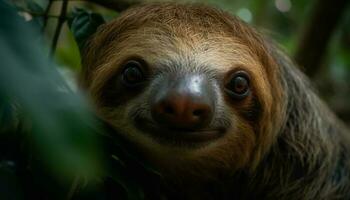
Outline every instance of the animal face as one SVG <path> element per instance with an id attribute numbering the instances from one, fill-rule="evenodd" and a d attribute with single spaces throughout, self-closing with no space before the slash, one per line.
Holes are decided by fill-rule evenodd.
<path id="1" fill-rule="evenodd" d="M 233 170 L 254 165 L 274 141 L 276 134 L 273 130 L 280 119 L 273 118 L 282 108 L 278 101 L 282 95 L 278 78 L 278 69 L 263 39 L 251 28 L 236 18 L 215 9 L 195 5 L 157 4 L 131 8 L 114 21 L 102 26 L 92 39 L 83 57 L 84 73 L 84 84 L 94 100 L 98 116 L 142 150 L 149 159 L 166 171 L 176 171 L 182 169 L 194 168 L 199 173 L 211 169 L 222 168 Z"/>

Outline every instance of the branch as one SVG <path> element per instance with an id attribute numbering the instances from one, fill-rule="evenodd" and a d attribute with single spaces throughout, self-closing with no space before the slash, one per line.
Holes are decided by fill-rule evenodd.
<path id="1" fill-rule="evenodd" d="M 20 13 L 21 12 L 27 13 L 34 17 L 42 17 L 46 16 L 48 18 L 57 18 L 57 19 L 61 17 L 62 16 L 60 16 L 49 14 L 42 13 L 38 12 L 34 12 L 26 9 L 19 9 Z M 64 19 L 66 20 L 70 17 L 66 17 Z"/>
<path id="2" fill-rule="evenodd" d="M 62 27 L 64 22 L 65 22 L 66 18 L 68 2 L 68 0 L 63 0 L 62 7 L 61 6 L 60 18 L 59 16 L 57 26 L 53 38 L 52 45 L 50 53 L 50 57 L 52 57 L 55 52 L 56 48 L 60 33 Z"/>
<path id="3" fill-rule="evenodd" d="M 49 17 L 49 13 L 53 2 L 53 0 L 49 0 L 48 4 L 45 10 L 43 18 L 43 22 L 42 33 L 44 33 L 47 23 Z"/>
<path id="4" fill-rule="evenodd" d="M 341 19 L 342 14 L 345 13 L 348 0 L 334 0 L 330 1 L 324 0 L 317 0 L 312 10 L 310 18 L 304 26 L 302 33 L 294 58 L 298 64 L 304 68 L 306 74 L 310 77 L 314 76 L 318 70 L 323 60 L 329 42 L 336 28 L 336 26 Z"/>
<path id="5" fill-rule="evenodd" d="M 141 0 L 81 0 L 83 1 L 92 2 L 101 6 L 114 10 L 118 12 L 120 12 L 126 9 L 131 6 L 136 4 L 144 2 Z"/>

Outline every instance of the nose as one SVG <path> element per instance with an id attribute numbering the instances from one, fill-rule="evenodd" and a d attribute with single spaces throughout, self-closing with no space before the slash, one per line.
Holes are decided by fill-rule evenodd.
<path id="1" fill-rule="evenodd" d="M 208 124 L 212 119 L 214 111 L 214 105 L 212 88 L 208 80 L 204 77 L 195 75 L 179 78 L 176 80 L 169 78 L 162 81 L 163 85 L 154 96 L 151 106 L 151 113 L 153 118 L 158 124 L 172 128 L 189 129 L 195 129 L 200 128 Z"/>
<path id="2" fill-rule="evenodd" d="M 192 96 L 187 94 L 179 94 L 175 95 L 170 95 L 158 102 L 153 105 L 152 113 L 155 120 L 160 123 L 171 127 L 182 128 L 196 128 L 202 126 L 211 119 L 212 115 L 212 107 L 206 102 L 197 97 Z"/>

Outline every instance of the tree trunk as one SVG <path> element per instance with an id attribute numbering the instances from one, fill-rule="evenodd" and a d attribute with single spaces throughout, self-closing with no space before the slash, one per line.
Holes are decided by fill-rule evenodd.
<path id="1" fill-rule="evenodd" d="M 346 7 L 350 1 L 348 0 L 316 0 L 310 18 L 304 25 L 297 49 L 294 58 L 299 65 L 305 69 L 305 73 L 310 77 L 313 77 L 321 65 L 321 64 L 326 53 L 326 50 L 331 37 L 335 30 L 337 25 L 346 9 Z"/>

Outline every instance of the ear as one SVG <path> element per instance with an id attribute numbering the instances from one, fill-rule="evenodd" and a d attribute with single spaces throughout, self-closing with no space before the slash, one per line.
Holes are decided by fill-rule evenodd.
<path id="1" fill-rule="evenodd" d="M 98 27 L 106 22 L 102 16 L 102 15 L 89 11 L 79 8 L 75 8 L 71 16 L 68 21 L 68 24 L 72 32 L 79 47 L 80 53 L 81 53 L 85 46 L 89 38 L 96 32 Z"/>

